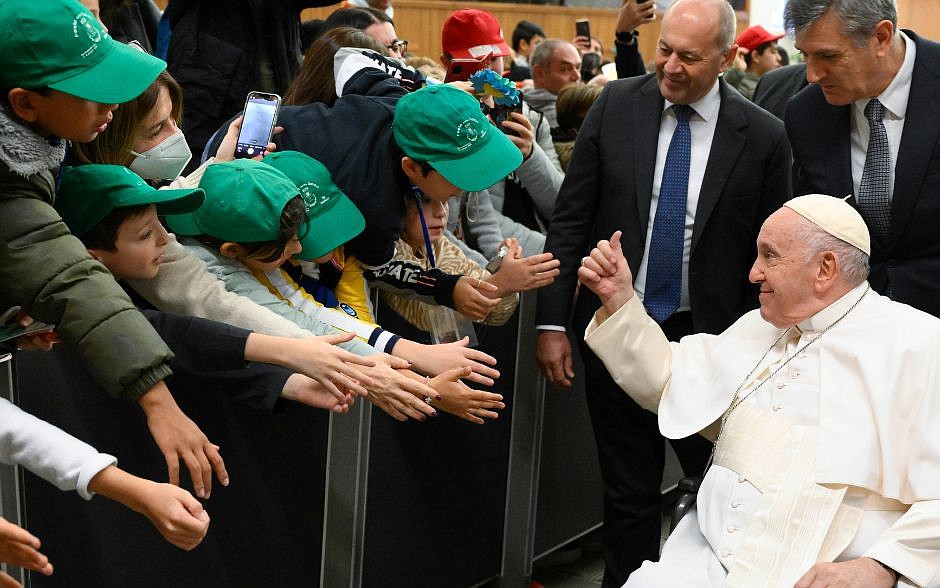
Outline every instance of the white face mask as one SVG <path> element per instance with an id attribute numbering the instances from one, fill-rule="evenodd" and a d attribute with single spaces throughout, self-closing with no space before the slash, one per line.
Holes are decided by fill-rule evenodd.
<path id="1" fill-rule="evenodd" d="M 192 158 L 192 154 L 185 140 L 184 134 L 178 129 L 175 133 L 168 137 L 151 149 L 143 153 L 131 152 L 135 158 L 128 167 L 143 178 L 157 180 L 172 180 L 177 178 Z"/>

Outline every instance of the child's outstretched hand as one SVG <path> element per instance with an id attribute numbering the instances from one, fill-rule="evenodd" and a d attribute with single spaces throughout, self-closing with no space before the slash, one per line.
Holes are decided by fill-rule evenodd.
<path id="1" fill-rule="evenodd" d="M 334 394 L 327 390 L 320 384 L 314 380 L 302 374 L 294 373 L 286 381 L 281 393 L 281 397 L 314 407 L 337 413 L 346 413 L 354 403 L 355 397 L 347 392 L 343 400 L 338 399 Z"/>
<path id="2" fill-rule="evenodd" d="M 137 498 L 139 502 L 131 507 L 147 517 L 162 536 L 170 543 L 187 551 L 191 550 L 201 543 L 207 532 L 210 520 L 201 503 L 188 492 L 174 485 L 141 480 L 142 487 Z"/>
<path id="3" fill-rule="evenodd" d="M 38 551 L 40 547 L 40 540 L 24 529 L 0 517 L 0 562 L 39 572 L 45 575 L 52 575 L 53 568 L 46 555 Z M 0 572 L 0 588 L 15 587 L 20 587 L 19 583 L 5 573 Z"/>

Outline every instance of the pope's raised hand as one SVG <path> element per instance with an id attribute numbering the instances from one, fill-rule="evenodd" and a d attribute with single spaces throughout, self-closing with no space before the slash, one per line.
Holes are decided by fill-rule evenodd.
<path id="1" fill-rule="evenodd" d="M 623 254 L 620 243 L 621 231 L 616 231 L 609 240 L 601 240 L 588 256 L 584 257 L 578 272 L 580 282 L 597 295 L 608 312 L 613 313 L 634 296 L 633 277 L 628 264 Z"/>

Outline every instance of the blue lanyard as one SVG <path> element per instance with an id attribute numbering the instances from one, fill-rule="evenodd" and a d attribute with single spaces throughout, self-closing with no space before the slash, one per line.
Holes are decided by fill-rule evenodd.
<path id="1" fill-rule="evenodd" d="M 423 233 L 426 248 L 426 252 L 430 266 L 433 270 L 436 266 L 433 250 L 430 239 L 425 217 L 423 213 L 423 207 L 425 196 L 421 190 L 416 186 L 412 186 L 413 194 L 416 200 L 418 211 Z"/>

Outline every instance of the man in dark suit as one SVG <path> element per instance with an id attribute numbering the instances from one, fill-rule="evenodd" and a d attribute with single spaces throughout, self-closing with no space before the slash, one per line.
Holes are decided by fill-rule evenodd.
<path id="1" fill-rule="evenodd" d="M 570 387 L 572 350 L 564 328 L 570 322 L 572 336 L 579 339 L 600 301 L 583 288 L 571 312 L 580 261 L 597 241 L 623 230 L 622 246 L 631 267 L 638 267 L 634 286 L 650 312 L 673 340 L 694 332 L 720 333 L 746 311 L 757 306 L 757 292 L 745 279 L 755 254 L 755 239 L 763 220 L 790 196 L 790 152 L 781 121 L 746 100 L 717 77 L 735 59 L 734 14 L 725 0 L 680 0 L 664 15 L 656 57 L 657 74 L 610 82 L 591 110 L 579 133 L 572 160 L 555 209 L 546 245 L 561 261 L 561 276 L 538 293 L 538 362 L 551 384 Z M 664 444 L 655 415 L 640 408 L 611 379 L 601 362 L 582 344 L 588 402 L 605 486 L 604 543 L 606 565 L 604 587 L 619 587 L 644 559 L 657 560 L 660 541 L 660 489 L 664 460 Z M 674 445 L 687 475 L 701 475 L 710 446 L 697 436 Z"/>
<path id="2" fill-rule="evenodd" d="M 806 54 L 808 87 L 791 101 L 786 116 L 787 131 L 794 150 L 794 177 L 796 193 L 854 194 L 853 202 L 867 222 L 872 236 L 870 285 L 878 292 L 940 317 L 940 135 L 940 44 L 926 40 L 909 31 L 898 31 L 895 0 L 845 1 L 832 8 L 832 0 L 789 0 L 785 15 L 788 28 L 796 31 L 796 46 Z"/>
<path id="3" fill-rule="evenodd" d="M 789 100 L 807 85 L 806 76 L 806 66 L 804 62 L 799 64 L 788 65 L 768 72 L 762 76 L 758 82 L 752 99 L 754 103 L 783 120 Z"/>

